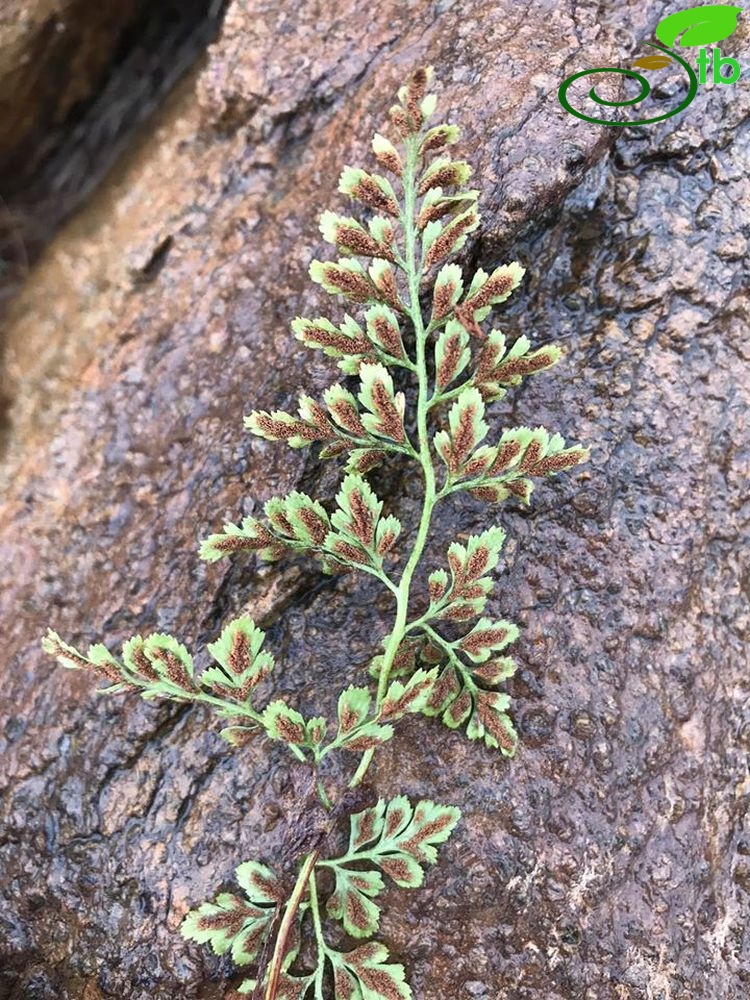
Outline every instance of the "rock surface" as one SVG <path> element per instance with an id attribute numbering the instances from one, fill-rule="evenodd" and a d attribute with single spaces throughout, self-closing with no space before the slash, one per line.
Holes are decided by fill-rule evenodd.
<path id="1" fill-rule="evenodd" d="M 55 214 L 65 198 L 56 182 L 54 197 L 44 210 L 35 212 L 16 201 L 28 186 L 36 187 L 35 202 L 39 201 L 39 183 L 64 136 L 71 134 L 70 122 L 101 85 L 126 30 L 141 15 L 145 0 L 125 0 L 114 6 L 86 0 L 6 0 L 0 12 L 0 306 L 4 305 L 23 272 L 27 271 L 42 232 L 49 233 L 49 216 Z M 81 187 L 86 170 L 80 160 L 72 166 Z"/>
<path id="2" fill-rule="evenodd" d="M 144 0 L 120 0 L 116 4 L 84 0 L 5 0 L 0 11 L 0 311 L 61 222 L 91 193 L 120 153 L 133 132 L 192 63 L 213 36 L 226 0 L 165 0 L 153 5 Z"/>
<path id="3" fill-rule="evenodd" d="M 26 168 L 21 158 L 24 153 L 28 155 L 31 140 L 62 123 L 76 105 L 89 97 L 93 88 L 108 68 L 122 31 L 144 6 L 143 0 L 124 0 L 116 9 L 87 0 L 8 0 L 0 16 L 0 86 L 2 94 L 0 126 L 0 170 Z"/>
<path id="4" fill-rule="evenodd" d="M 141 148 L 52 246 L 30 279 L 8 333 L 13 427 L 4 462 L 6 493 L 0 513 L 0 562 L 8 573 L 0 597 L 4 649 L 0 714 L 0 884 L 4 950 L 0 996 L 32 999 L 222 997 L 232 970 L 176 934 L 184 912 L 229 881 L 239 860 L 276 857 L 297 818 L 294 769 L 260 743 L 229 756 L 204 712 L 94 696 L 89 679 L 54 668 L 39 652 L 38 638 L 49 623 L 72 641 L 118 641 L 140 630 L 169 629 L 201 647 L 229 616 L 247 607 L 267 624 L 291 699 L 330 712 L 334 691 L 360 675 L 391 612 L 377 591 L 354 578 L 321 579 L 312 567 L 204 566 L 195 557 L 198 537 L 296 485 L 330 497 L 336 470 L 243 435 L 240 415 L 250 407 L 289 406 L 299 391 L 333 382 L 332 369 L 296 344 L 287 329 L 293 315 L 330 307 L 307 282 L 306 265 L 319 248 L 317 214 L 342 202 L 334 193 L 341 164 L 361 161 L 407 68 L 426 61 L 437 65 L 442 107 L 464 127 L 463 149 L 476 168 L 486 225 L 470 256 L 484 267 L 515 256 L 529 264 L 531 276 L 501 321 L 506 330 L 565 344 L 566 362 L 497 410 L 498 423 L 542 423 L 595 446 L 587 471 L 539 488 L 530 512 L 502 511 L 510 541 L 492 610 L 519 622 L 521 673 L 509 684 L 523 747 L 511 764 L 424 719 L 410 723 L 381 755 L 372 780 L 379 792 L 430 796 L 460 805 L 465 819 L 421 891 L 388 893 L 382 935 L 407 965 L 419 1000 L 478 997 L 534 1000 L 744 997 L 750 960 L 745 918 L 750 880 L 745 754 L 750 745 L 747 663 L 748 398 L 750 394 L 746 255 L 750 100 L 742 87 L 703 88 L 685 115 L 646 129 L 618 131 L 580 123 L 561 111 L 554 94 L 561 79 L 580 67 L 613 64 L 654 25 L 634 3 L 608 18 L 581 4 L 456 4 L 296 5 L 290 11 L 237 0 L 198 80 L 176 96 Z M 414 516 L 416 486 L 396 471 L 375 483 L 407 521 Z M 439 535 L 477 530 L 487 523 L 488 509 L 468 502 L 443 515 Z"/>

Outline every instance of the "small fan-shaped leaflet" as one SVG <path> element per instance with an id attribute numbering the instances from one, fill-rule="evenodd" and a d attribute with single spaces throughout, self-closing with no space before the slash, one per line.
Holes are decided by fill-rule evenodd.
<path id="1" fill-rule="evenodd" d="M 274 560 L 288 553 L 313 553 L 322 559 L 324 569 L 329 570 L 332 562 L 351 568 L 369 568 L 379 572 L 397 540 L 401 530 L 400 521 L 393 515 L 381 516 L 383 504 L 375 495 L 367 481 L 358 473 L 348 473 L 336 497 L 337 509 L 330 516 L 322 505 L 305 494 L 296 491 L 283 498 L 274 498 L 265 504 L 266 523 L 249 516 L 239 525 L 226 524 L 222 532 L 210 536 L 201 544 L 201 557 L 208 561 L 214 561 L 225 555 L 243 551 L 255 552 L 261 559 Z M 344 395 L 338 394 L 330 404 L 339 408 L 339 419 L 343 419 L 342 408 L 348 401 Z"/>
<path id="2" fill-rule="evenodd" d="M 393 379 L 387 369 L 382 364 L 362 364 L 360 368 L 361 389 L 359 395 L 359 399 L 366 411 L 362 416 L 362 423 L 367 431 L 376 438 L 384 438 L 401 445 L 405 440 L 404 419 L 405 398 L 403 393 L 394 391 Z"/>
<path id="3" fill-rule="evenodd" d="M 489 428 L 484 419 L 485 408 L 481 393 L 475 388 L 471 387 L 464 389 L 451 407 L 449 414 L 449 428 L 438 432 L 434 439 L 434 447 L 448 469 L 449 481 L 467 474 L 466 469 L 473 452 L 488 433 Z"/>
<path id="4" fill-rule="evenodd" d="M 485 341 L 478 357 L 474 374 L 471 381 L 481 393 L 486 403 L 502 399 L 506 394 L 508 388 L 519 385 L 524 377 L 544 371 L 555 365 L 563 355 L 561 349 L 555 345 L 549 345 L 533 350 L 527 337 L 521 335 L 509 349 L 505 337 L 499 330 L 493 330 Z"/>
<path id="5" fill-rule="evenodd" d="M 307 319 L 298 316 L 291 325 L 296 338 L 310 348 L 322 350 L 326 355 L 337 359 L 338 367 L 348 375 L 358 375 L 363 362 L 375 363 L 379 361 L 389 364 L 413 369 L 414 365 L 407 356 L 397 313 L 387 304 L 378 301 L 364 313 L 365 329 L 348 314 L 338 327 L 325 318 Z"/>
<path id="6" fill-rule="evenodd" d="M 463 291 L 463 276 L 461 268 L 457 264 L 453 263 L 443 266 L 437 274 L 433 290 L 432 312 L 429 326 L 434 327 L 448 316 L 457 303 Z"/>
<path id="7" fill-rule="evenodd" d="M 461 190 L 471 176 L 471 166 L 464 161 L 457 161 L 445 156 L 440 156 L 425 166 L 417 182 L 417 193 L 422 199 L 417 222 L 417 229 L 421 237 L 422 270 L 426 272 L 463 247 L 470 233 L 478 228 L 480 219 L 476 204 L 477 190 Z M 432 151 L 450 143 L 458 137 L 458 129 L 454 126 L 439 126 L 426 133 L 421 145 L 422 152 Z M 455 188 L 455 194 L 445 195 L 445 189 Z M 441 298 L 439 287 L 433 294 Z M 433 310 L 433 321 L 439 318 Z"/>
<path id="8" fill-rule="evenodd" d="M 62 641 L 58 635 L 50 630 L 43 641 L 43 650 L 55 657 L 61 665 L 71 669 L 86 669 L 112 683 L 102 691 L 138 690 L 143 698 L 167 697 L 176 700 L 192 700 L 199 692 L 199 685 L 196 681 L 192 656 L 183 644 L 172 636 L 164 633 L 154 633 L 146 637 L 134 636 L 123 645 L 121 661 L 116 659 L 103 644 L 92 645 L 86 655 Z"/>
<path id="9" fill-rule="evenodd" d="M 414 451 L 405 434 L 404 423 L 405 399 L 403 393 L 394 391 L 393 379 L 387 368 L 379 361 L 365 360 L 371 355 L 357 354 L 344 360 L 355 360 L 360 382 L 360 390 L 357 397 L 341 384 L 333 384 L 323 393 L 324 406 L 305 394 L 299 398 L 298 417 L 284 411 L 254 411 L 244 420 L 251 432 L 267 440 L 285 442 L 295 449 L 318 443 L 322 445 L 320 458 L 331 458 L 350 452 L 349 471 L 366 471 L 383 458 L 385 452 L 398 452 L 413 455 Z M 411 362 L 406 359 L 395 314 L 387 306 L 376 305 L 367 314 L 368 334 L 372 336 L 377 356 L 390 362 L 391 358 L 379 345 L 402 354 L 404 364 L 411 367 Z M 299 328 L 308 336 L 312 328 L 307 321 L 299 321 Z M 361 467 L 363 456 L 372 456 L 365 469 Z M 318 335 L 322 328 L 319 321 L 315 321 Z M 323 342 L 322 336 L 317 336 L 317 342 Z"/>
<path id="10" fill-rule="evenodd" d="M 515 673 L 516 667 L 512 658 L 505 656 L 489 658 L 491 654 L 502 651 L 517 638 L 518 628 L 510 622 L 481 619 L 468 635 L 453 643 L 444 643 L 450 658 L 434 683 L 423 713 L 428 716 L 439 717 L 449 728 L 456 729 L 465 727 L 467 736 L 472 740 L 481 739 L 491 748 L 498 748 L 504 756 L 514 756 L 517 745 L 517 735 L 509 714 L 510 698 L 507 693 L 491 690 Z M 461 652 L 474 662 L 467 665 L 461 657 Z"/>
<path id="11" fill-rule="evenodd" d="M 371 694 L 367 688 L 350 686 L 340 695 L 338 706 L 338 730 L 335 738 L 324 750 L 322 756 L 339 747 L 356 753 L 371 750 L 389 740 L 393 734 L 392 724 L 407 715 L 421 712 L 427 704 L 439 672 L 438 667 L 427 670 L 421 668 L 413 670 L 407 680 L 393 679 L 388 686 L 376 714 L 370 715 Z"/>
<path id="12" fill-rule="evenodd" d="M 378 942 L 369 942 L 347 953 L 329 952 L 333 966 L 335 995 L 335 1000 L 412 1000 L 413 994 L 406 980 L 403 966 L 389 962 L 389 954 L 386 946 Z"/>
<path id="13" fill-rule="evenodd" d="M 341 921 L 346 931 L 356 937 L 370 936 L 378 930 L 380 912 L 375 898 L 384 888 L 383 873 L 401 887 L 416 888 L 424 881 L 424 866 L 434 864 L 437 859 L 437 845 L 447 840 L 461 816 L 458 808 L 439 805 L 425 799 L 413 806 L 404 795 L 386 802 L 382 799 L 373 807 L 350 817 L 350 837 L 348 852 L 341 857 L 322 863 L 333 870 L 335 877 L 335 890 L 328 902 L 328 913 Z"/>
<path id="14" fill-rule="evenodd" d="M 262 650 L 265 634 L 248 616 L 242 616 L 229 623 L 223 630 L 219 639 L 206 647 L 218 665 L 205 670 L 201 676 L 201 683 L 218 695 L 242 701 L 246 701 L 254 690 L 273 670 L 274 658 L 272 654 Z"/>
<path id="15" fill-rule="evenodd" d="M 588 449 L 578 445 L 567 448 L 564 438 L 558 434 L 550 434 L 544 427 L 533 428 L 519 427 L 504 432 L 497 446 L 481 448 L 458 472 L 467 481 L 459 485 L 477 499 L 496 504 L 511 496 L 528 505 L 534 486 L 531 478 L 548 477 L 570 469 L 586 460 L 589 453 Z"/>
<path id="16" fill-rule="evenodd" d="M 345 565 L 353 567 L 371 567 L 378 570 L 382 567 L 384 559 L 393 547 L 400 533 L 401 525 L 398 519 L 392 515 L 381 516 L 383 502 L 377 498 L 369 484 L 361 475 L 351 473 L 345 477 L 336 499 L 338 508 L 330 517 L 331 530 L 324 539 L 323 547 L 330 556 Z"/>
<path id="17" fill-rule="evenodd" d="M 433 571 L 428 578 L 430 604 L 426 618 L 458 622 L 470 620 L 481 614 L 493 585 L 490 573 L 496 568 L 505 538 L 505 533 L 501 527 L 493 527 L 478 535 L 469 537 L 465 545 L 455 541 L 448 548 L 448 561 L 450 573 L 442 568 Z"/>
<path id="18" fill-rule="evenodd" d="M 463 300 L 454 309 L 455 318 L 463 325 L 469 334 L 481 338 L 485 336 L 480 324 L 488 315 L 492 307 L 500 304 L 507 300 L 514 290 L 519 286 L 526 270 L 516 261 L 509 264 L 499 266 L 490 275 L 480 268 L 475 273 L 468 291 Z"/>
<path id="19" fill-rule="evenodd" d="M 300 492 L 294 491 L 285 497 L 270 499 L 263 508 L 267 518 L 265 523 L 254 517 L 245 517 L 240 525 L 225 524 L 222 532 L 211 535 L 201 543 L 200 556 L 206 561 L 213 562 L 225 556 L 241 552 L 252 552 L 265 561 L 274 561 L 289 553 L 306 553 L 318 551 L 330 529 L 329 515 L 321 503 Z"/>
<path id="20" fill-rule="evenodd" d="M 338 367 L 347 374 L 356 375 L 360 365 L 364 360 L 377 361 L 374 347 L 359 324 L 348 313 L 341 324 L 337 327 L 326 318 L 320 317 L 313 319 L 298 317 L 292 322 L 292 329 L 296 338 L 308 347 L 321 350 L 328 356 L 338 359 Z"/>
<path id="21" fill-rule="evenodd" d="M 181 927 L 183 937 L 201 944 L 208 944 L 216 955 L 230 954 L 236 965 L 243 966 L 256 961 L 269 933 L 277 908 L 284 900 L 282 884 L 272 870 L 255 861 L 248 861 L 238 867 L 235 874 L 243 895 L 228 892 L 220 893 L 213 901 L 204 903 L 186 916 Z"/>
<path id="22" fill-rule="evenodd" d="M 389 725 L 381 725 L 378 718 L 371 718 L 369 714 L 372 700 L 372 696 L 369 688 L 350 686 L 341 693 L 338 702 L 338 729 L 334 744 L 353 752 L 363 752 L 374 748 L 388 741 L 393 736 L 393 727 Z"/>
<path id="23" fill-rule="evenodd" d="M 325 240 L 337 246 L 341 252 L 364 257 L 385 259 L 389 261 L 395 261 L 393 246 L 395 234 L 392 221 L 381 216 L 372 217 L 366 229 L 357 219 L 326 210 L 320 218 L 320 230 Z"/>

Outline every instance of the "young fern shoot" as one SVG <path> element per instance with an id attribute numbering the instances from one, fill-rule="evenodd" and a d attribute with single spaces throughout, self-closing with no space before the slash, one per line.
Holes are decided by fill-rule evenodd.
<path id="1" fill-rule="evenodd" d="M 541 428 L 515 427 L 491 438 L 486 409 L 525 378 L 555 366 L 562 353 L 555 345 L 533 349 L 525 335 L 509 345 L 500 330 L 484 328 L 488 315 L 518 287 L 525 270 L 516 262 L 468 277 L 450 260 L 479 224 L 478 191 L 466 187 L 472 169 L 446 152 L 460 137 L 456 125 L 429 125 L 437 100 L 427 92 L 431 69 L 412 74 L 389 113 L 395 142 L 377 133 L 371 146 L 382 173 L 346 166 L 338 190 L 359 205 L 359 217 L 323 212 L 320 232 L 340 255 L 335 261 L 313 261 L 309 275 L 327 292 L 361 310 L 336 322 L 323 317 L 295 319 L 291 327 L 299 341 L 334 358 L 346 379 L 331 385 L 318 400 L 302 394 L 296 413 L 254 411 L 245 421 L 252 433 L 297 449 L 319 444 L 321 458 L 345 458 L 344 477 L 333 509 L 299 491 L 267 501 L 262 518 L 248 517 L 205 539 L 199 553 L 208 562 L 245 551 L 267 561 L 298 555 L 316 557 L 325 572 L 357 570 L 377 578 L 396 602 L 392 628 L 370 665 L 371 680 L 340 692 L 336 721 L 305 716 L 299 708 L 264 694 L 274 676 L 275 657 L 263 648 L 264 634 L 248 616 L 232 620 L 207 650 L 215 664 L 196 676 L 191 654 L 179 640 L 161 633 L 127 640 L 118 659 L 99 643 L 83 654 L 49 631 L 43 645 L 63 666 L 88 669 L 107 682 L 103 692 L 139 691 L 143 697 L 210 704 L 228 724 L 220 734 L 235 747 L 260 734 L 282 743 L 316 772 L 318 794 L 335 821 L 345 790 L 326 788 L 316 771 L 332 752 L 350 754 L 350 789 L 362 782 L 377 747 L 393 738 L 396 723 L 409 712 L 431 716 L 510 757 L 518 744 L 502 684 L 516 669 L 506 650 L 519 634 L 513 623 L 484 616 L 505 534 L 498 525 L 448 546 L 444 565 L 424 579 L 421 564 L 436 507 L 460 491 L 491 505 L 513 498 L 528 505 L 535 480 L 573 468 L 588 452 Z M 290 887 L 266 864 L 250 859 L 235 870 L 241 893 L 223 892 L 187 915 L 182 934 L 255 969 L 238 990 L 264 1000 L 392 1000 L 413 997 L 402 966 L 389 960 L 387 946 L 372 939 L 378 929 L 384 876 L 401 887 L 417 888 L 459 819 L 457 808 L 398 796 L 351 815 L 348 847 L 337 854 L 327 833 L 300 862 L 296 882 Z M 365 477 L 393 454 L 416 465 L 423 485 L 421 514 L 407 544 L 400 519 L 387 512 Z M 392 378 L 398 368 L 416 383 L 416 410 L 406 419 L 406 398 Z M 336 921 L 355 942 L 347 951 L 331 945 L 328 929 Z M 416 588 L 428 595 L 427 611 L 415 614 L 412 598 Z M 309 935 L 313 965 L 301 958 L 302 934 Z M 403 569 L 395 575 L 390 559 L 398 551 Z M 333 885 L 324 906 L 320 888 Z"/>

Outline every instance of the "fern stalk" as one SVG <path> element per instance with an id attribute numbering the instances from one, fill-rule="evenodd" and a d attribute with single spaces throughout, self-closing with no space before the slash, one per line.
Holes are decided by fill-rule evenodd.
<path id="1" fill-rule="evenodd" d="M 429 388 L 426 354 L 426 340 L 424 322 L 419 297 L 421 274 L 416 255 L 415 188 L 420 135 L 404 139 L 405 154 L 405 169 L 403 179 L 404 204 L 400 219 L 404 234 L 405 248 L 404 266 L 409 294 L 408 315 L 414 330 L 416 356 L 415 365 L 418 382 L 417 413 L 417 430 L 419 442 L 418 457 L 424 481 L 423 505 L 417 533 L 411 554 L 402 574 L 396 594 L 396 613 L 394 626 L 387 643 L 377 689 L 376 710 L 380 709 L 387 690 L 395 655 L 406 633 L 412 578 L 424 551 L 436 500 L 435 471 L 430 446 L 427 421 L 428 414 Z M 365 752 L 348 786 L 353 788 L 362 782 L 376 751 L 372 748 Z"/>

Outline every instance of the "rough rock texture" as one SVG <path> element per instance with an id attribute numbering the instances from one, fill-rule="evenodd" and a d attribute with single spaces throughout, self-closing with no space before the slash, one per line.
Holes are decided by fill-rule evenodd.
<path id="1" fill-rule="evenodd" d="M 485 230 L 470 255 L 485 266 L 516 255 L 530 265 L 531 277 L 502 321 L 506 330 L 566 344 L 566 364 L 530 385 L 496 416 L 501 423 L 540 422 L 595 446 L 587 471 L 539 489 L 530 513 L 501 512 L 510 539 L 494 608 L 525 627 L 517 649 L 523 671 L 510 683 L 523 749 L 511 764 L 424 719 L 407 724 L 372 772 L 378 792 L 426 795 L 461 805 L 465 819 L 422 891 L 389 893 L 382 935 L 407 964 L 420 999 L 606 1000 L 742 998 L 748 991 L 747 895 L 750 890 L 750 843 L 743 831 L 748 792 L 747 560 L 748 374 L 747 236 L 750 97 L 742 86 L 702 89 L 687 113 L 653 127 L 619 132 L 576 122 L 556 104 L 555 87 L 574 68 L 605 65 L 653 27 L 659 12 L 618 7 L 616 22 L 581 4 L 385 4 L 363 8 L 347 0 L 332 11 L 303 3 L 287 13 L 236 2 L 194 92 L 186 87 L 133 160 L 49 251 L 27 286 L 8 336 L 16 403 L 0 523 L 3 698 L 0 710 L 0 884 L 4 958 L 0 994 L 16 999 L 221 997 L 230 970 L 175 933 L 186 909 L 226 883 L 240 859 L 277 856 L 297 818 L 294 773 L 281 753 L 258 744 L 229 756 L 204 712 L 94 696 L 89 679 L 54 668 L 39 652 L 38 638 L 48 623 L 76 642 L 166 627 L 199 646 L 242 607 L 264 620 L 285 670 L 280 685 L 298 703 L 330 711 L 334 691 L 360 674 L 391 611 L 376 589 L 353 578 L 321 579 L 310 565 L 260 571 L 246 563 L 208 568 L 196 560 L 196 540 L 221 522 L 298 485 L 330 496 L 336 470 L 244 437 L 240 416 L 250 406 L 289 406 L 299 389 L 328 384 L 332 370 L 289 338 L 291 316 L 326 307 L 305 279 L 320 210 L 333 204 L 338 168 L 359 159 L 409 65 L 438 64 L 443 105 L 465 128 L 464 146 L 484 191 Z M 375 483 L 407 520 L 413 516 L 417 487 L 396 470 Z M 442 516 L 441 536 L 486 525 L 488 510 L 468 501 Z"/>
<path id="2" fill-rule="evenodd" d="M 29 140 L 61 123 L 78 102 L 85 100 L 112 60 L 113 52 L 124 26 L 135 17 L 143 6 L 143 0 L 126 0 L 115 7 L 86 0 L 12 0 L 4 6 L 0 20 L 0 84 L 2 88 L 0 128 L 0 165 L 4 171 L 10 163 L 19 168 L 21 151 L 28 153 Z"/>
<path id="3" fill-rule="evenodd" d="M 32 220 L 29 209 L 16 203 L 19 195 L 30 185 L 36 188 L 35 202 L 39 203 L 40 179 L 64 136 L 71 136 L 70 121 L 101 84 L 121 42 L 122 35 L 143 10 L 145 0 L 124 0 L 115 6 L 86 0 L 7 0 L 0 11 L 0 306 L 14 290 L 21 274 L 26 273 L 41 231 L 48 231 L 49 215 L 56 214 L 63 198 L 59 184 L 61 171 L 57 165 L 54 200 Z M 79 158 L 72 168 L 80 188 L 86 172 Z M 96 140 L 103 146 L 101 133 Z"/>
<path id="4" fill-rule="evenodd" d="M 136 125 L 146 117 L 214 35 L 225 0 L 164 0 L 156 5 L 140 0 L 101 3 L 96 0 L 4 0 L 0 14 L 0 308 L 7 301 L 61 221 L 92 191 L 115 160 Z"/>

